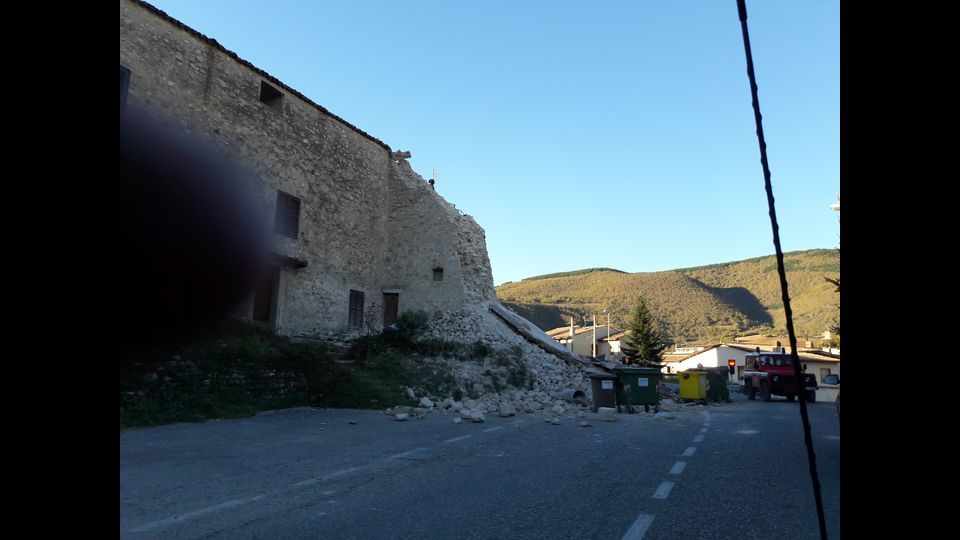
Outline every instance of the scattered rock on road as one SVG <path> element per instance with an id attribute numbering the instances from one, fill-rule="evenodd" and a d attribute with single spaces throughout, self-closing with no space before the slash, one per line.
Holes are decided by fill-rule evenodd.
<path id="1" fill-rule="evenodd" d="M 400 421 L 404 421 L 408 419 L 409 418 L 409 414 L 405 413 L 400 413 L 395 415 L 395 420 Z"/>
<path id="2" fill-rule="evenodd" d="M 615 408 L 601 407 L 598 410 L 598 418 L 599 420 L 611 422 L 616 421 L 616 415 L 617 413 Z"/>

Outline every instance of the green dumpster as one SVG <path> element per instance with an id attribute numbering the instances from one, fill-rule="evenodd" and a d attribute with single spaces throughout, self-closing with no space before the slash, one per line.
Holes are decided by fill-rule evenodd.
<path id="1" fill-rule="evenodd" d="M 727 381 L 729 372 L 728 368 L 717 368 L 707 370 L 707 389 L 706 396 L 708 400 L 715 402 L 730 402 L 729 391 Z"/>
<path id="2" fill-rule="evenodd" d="M 643 405 L 646 411 L 649 412 L 649 407 L 654 406 L 655 410 L 659 411 L 660 398 L 659 397 L 658 386 L 662 376 L 660 369 L 648 367 L 619 367 L 612 370 L 618 377 L 617 386 L 617 400 L 618 412 L 621 405 L 631 406 L 636 405 Z"/>

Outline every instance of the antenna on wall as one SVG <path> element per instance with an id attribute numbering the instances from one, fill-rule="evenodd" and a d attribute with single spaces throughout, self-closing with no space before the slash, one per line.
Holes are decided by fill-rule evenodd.
<path id="1" fill-rule="evenodd" d="M 435 181 L 440 179 L 444 175 L 435 169 L 432 172 L 431 180 L 430 178 L 429 183 L 431 187 L 431 188 L 435 190 Z"/>

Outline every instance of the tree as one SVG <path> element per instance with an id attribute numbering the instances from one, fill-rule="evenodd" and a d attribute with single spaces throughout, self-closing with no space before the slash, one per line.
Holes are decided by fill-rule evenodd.
<path id="1" fill-rule="evenodd" d="M 839 275 L 836 279 L 832 279 L 829 277 L 825 277 L 826 281 L 832 284 L 836 287 L 835 292 L 840 294 L 840 278 Z M 835 325 L 831 325 L 829 328 L 830 332 L 839 337 L 840 333 L 840 322 L 838 317 Z M 838 194 L 836 204 L 831 206 L 832 209 L 838 212 L 838 223 L 840 220 L 839 214 L 840 210 L 840 197 Z M 840 305 L 836 305 L 839 311 Z M 836 251 L 840 252 L 839 247 Z M 840 346 L 838 342 L 836 346 Z"/>
<path id="2" fill-rule="evenodd" d="M 642 297 L 639 297 L 637 305 L 633 312 L 631 321 L 628 326 L 630 333 L 624 340 L 623 352 L 630 359 L 639 359 L 640 363 L 647 363 L 658 364 L 662 362 L 662 355 L 666 346 L 665 342 L 657 328 L 656 322 Z"/>

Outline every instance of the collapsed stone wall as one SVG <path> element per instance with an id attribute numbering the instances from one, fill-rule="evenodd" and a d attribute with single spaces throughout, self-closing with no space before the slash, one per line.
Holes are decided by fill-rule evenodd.
<path id="1" fill-rule="evenodd" d="M 446 364 L 459 382 L 464 395 L 468 395 L 470 387 L 478 389 L 471 401 L 474 409 L 487 413 L 495 412 L 502 402 L 510 403 L 518 412 L 534 412 L 554 407 L 562 398 L 562 393 L 567 390 L 579 390 L 590 396 L 590 384 L 583 369 L 570 365 L 520 336 L 489 310 L 487 306 L 469 306 L 446 314 L 430 322 L 423 334 L 423 338 L 460 342 L 466 346 L 479 342 L 491 350 L 518 349 L 529 376 L 529 384 L 524 387 L 511 386 L 500 391 L 487 391 L 489 376 L 484 373 L 489 371 L 505 379 L 507 368 L 492 360 L 481 363 L 448 359 L 436 359 Z M 432 396 L 441 400 L 455 396 Z"/>
<path id="2" fill-rule="evenodd" d="M 435 316 L 443 312 L 495 299 L 492 274 L 487 253 L 483 229 L 469 216 L 465 215 L 444 199 L 419 175 L 413 171 L 406 161 L 401 160 L 392 170 L 397 180 L 392 185 L 387 260 L 387 284 L 395 284 L 401 291 L 401 311 L 423 311 Z M 442 270 L 442 276 L 438 281 L 434 276 L 434 269 Z"/>

